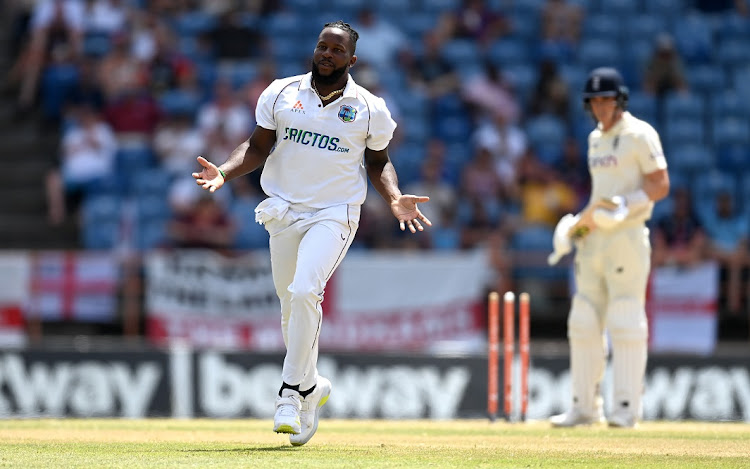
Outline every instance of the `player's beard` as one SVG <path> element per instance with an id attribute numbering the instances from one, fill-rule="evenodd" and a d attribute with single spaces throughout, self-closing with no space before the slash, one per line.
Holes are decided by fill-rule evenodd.
<path id="1" fill-rule="evenodd" d="M 329 75 L 323 75 L 320 73 L 318 65 L 313 60 L 311 63 L 312 77 L 316 84 L 324 86 L 328 86 L 336 84 L 347 71 L 348 65 L 342 66 L 344 67 L 334 69 Z"/>

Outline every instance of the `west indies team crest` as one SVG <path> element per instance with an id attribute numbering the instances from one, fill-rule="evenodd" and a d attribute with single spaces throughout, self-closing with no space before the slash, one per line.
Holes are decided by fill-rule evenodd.
<path id="1" fill-rule="evenodd" d="M 353 122 L 356 116 L 356 109 L 349 105 L 341 105 L 339 111 L 338 116 L 342 121 L 346 123 Z"/>

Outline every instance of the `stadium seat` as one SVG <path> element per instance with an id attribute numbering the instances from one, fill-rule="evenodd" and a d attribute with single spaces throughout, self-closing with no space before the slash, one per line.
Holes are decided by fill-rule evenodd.
<path id="1" fill-rule="evenodd" d="M 698 13 L 692 13 L 683 17 L 680 21 L 676 21 L 673 33 L 676 45 L 684 61 L 689 64 L 710 62 L 713 57 L 713 48 L 711 26 L 705 16 Z"/>
<path id="2" fill-rule="evenodd" d="M 666 149 L 670 152 L 672 148 L 688 144 L 702 144 L 706 142 L 705 127 L 702 120 L 690 117 L 681 118 L 675 117 L 666 121 L 666 128 L 664 134 L 664 141 Z"/>
<path id="3" fill-rule="evenodd" d="M 594 14 L 586 18 L 583 24 L 582 42 L 603 41 L 615 41 L 619 40 L 621 29 L 623 25 L 619 17 L 609 14 L 604 13 L 600 14 Z M 611 56 L 613 59 L 615 56 Z"/>
<path id="4" fill-rule="evenodd" d="M 669 26 L 665 17 L 648 14 L 631 15 L 623 19 L 626 25 L 624 30 L 628 32 L 625 38 L 621 38 L 625 41 L 640 40 L 646 41 L 653 44 L 657 36 L 661 33 L 669 31 Z"/>
<path id="5" fill-rule="evenodd" d="M 562 78 L 567 84 L 571 93 L 574 95 L 580 92 L 584 89 L 585 84 L 589 71 L 587 70 L 579 64 L 572 63 L 570 64 L 560 64 L 558 67 L 558 72 Z"/>
<path id="6" fill-rule="evenodd" d="M 173 180 L 173 175 L 160 167 L 156 167 L 149 170 L 148 177 L 141 178 L 136 181 L 132 181 L 133 185 L 127 189 L 127 195 L 139 197 L 154 196 L 161 197 L 166 199 L 171 184 Z"/>
<path id="7" fill-rule="evenodd" d="M 453 39 L 443 45 L 441 52 L 443 59 L 450 63 L 458 63 L 465 64 L 469 62 L 481 62 L 482 53 L 475 41 L 464 39 Z"/>
<path id="8" fill-rule="evenodd" d="M 511 65 L 520 64 L 526 64 L 534 61 L 533 55 L 525 40 L 519 39 L 501 39 L 491 44 L 487 53 L 488 60 L 494 65 L 501 68 Z"/>
<path id="9" fill-rule="evenodd" d="M 471 119 L 466 115 L 456 114 L 454 115 L 438 117 L 435 122 L 435 134 L 448 143 L 465 142 L 469 140 L 472 129 Z"/>
<path id="10" fill-rule="evenodd" d="M 638 2 L 631 0 L 600 0 L 600 8 L 602 12 L 622 20 L 636 14 L 639 10 Z"/>
<path id="11" fill-rule="evenodd" d="M 422 0 L 417 8 L 418 9 L 424 11 L 440 13 L 451 11 L 457 11 L 461 6 L 461 0 Z M 413 3 L 411 2 L 402 2 L 405 3 Z"/>
<path id="12" fill-rule="evenodd" d="M 527 102 L 530 97 L 538 78 L 537 68 L 530 64 L 523 64 L 520 63 L 503 67 L 502 72 L 503 77 L 511 84 L 513 90 L 516 94 L 518 100 L 522 103 Z"/>
<path id="13" fill-rule="evenodd" d="M 716 57 L 720 65 L 724 66 L 729 68 L 738 64 L 746 64 L 750 63 L 750 46 L 746 39 L 728 38 L 719 44 Z"/>
<path id="14" fill-rule="evenodd" d="M 620 55 L 618 46 L 616 42 L 610 39 L 598 39 L 588 40 L 581 42 L 578 53 L 579 60 L 586 70 L 591 70 L 598 67 L 605 66 L 614 66 Z"/>
<path id="15" fill-rule="evenodd" d="M 201 98 L 198 94 L 179 89 L 168 89 L 158 97 L 159 105 L 166 114 L 188 114 L 194 117 L 201 103 Z"/>
<path id="16" fill-rule="evenodd" d="M 120 222 L 122 207 L 122 202 L 120 198 L 114 195 L 101 195 L 87 196 L 81 207 L 81 239 L 84 249 L 113 249 L 120 240 Z"/>
<path id="17" fill-rule="evenodd" d="M 515 253 L 514 260 L 513 275 L 517 278 L 559 278 L 566 275 L 567 269 L 548 266 L 546 261 L 547 257 L 552 250 L 553 229 L 549 227 L 540 225 L 531 225 L 520 229 L 512 236 L 510 246 Z"/>
<path id="18" fill-rule="evenodd" d="M 686 68 L 686 76 L 690 90 L 695 93 L 705 96 L 714 95 L 720 90 L 725 90 L 727 83 L 726 77 L 723 68 L 710 64 L 697 64 Z"/>
<path id="19" fill-rule="evenodd" d="M 635 91 L 630 93 L 627 106 L 628 110 L 630 110 L 634 116 L 651 123 L 655 123 L 657 112 L 657 102 L 654 96 L 640 91 Z"/>
<path id="20" fill-rule="evenodd" d="M 750 109 L 747 104 L 739 94 L 734 89 L 725 89 L 723 92 L 715 93 L 711 102 L 711 113 L 714 120 L 720 120 L 724 118 L 736 118 L 750 120 Z"/>
<path id="21" fill-rule="evenodd" d="M 540 21 L 538 12 L 534 10 L 522 10 L 518 11 L 513 11 L 509 16 L 511 27 L 510 37 L 516 39 L 527 41 L 537 41 L 540 33 Z"/>
<path id="22" fill-rule="evenodd" d="M 136 196 L 134 200 L 135 204 L 135 216 L 138 224 L 149 221 L 156 220 L 161 220 L 165 221 L 172 217 L 172 211 L 167 196 L 156 194 L 144 194 Z"/>
<path id="23" fill-rule="evenodd" d="M 713 143 L 718 146 L 732 144 L 750 144 L 750 121 L 746 119 L 731 117 L 714 116 L 716 117 L 713 124 Z"/>
<path id="24" fill-rule="evenodd" d="M 750 215 L 750 169 L 744 173 L 745 174 L 740 175 L 740 185 L 741 189 L 740 194 L 740 203 L 738 208 L 748 215 Z"/>
<path id="25" fill-rule="evenodd" d="M 716 30 L 716 39 L 721 42 L 728 39 L 733 39 L 742 40 L 746 42 L 750 40 L 750 24 L 745 17 L 739 15 L 734 9 L 721 14 Z"/>
<path id="26" fill-rule="evenodd" d="M 718 162 L 717 167 L 721 170 L 736 173 L 745 171 L 750 169 L 750 147 L 744 143 L 729 143 L 718 145 Z"/>
<path id="27" fill-rule="evenodd" d="M 646 13 L 666 18 L 673 18 L 680 15 L 685 11 L 686 4 L 690 3 L 683 0 L 646 0 L 643 2 Z"/>
<path id="28" fill-rule="evenodd" d="M 698 173 L 708 171 L 715 166 L 715 158 L 713 153 L 706 145 L 694 144 L 685 144 L 683 145 L 676 145 L 667 152 L 666 155 L 670 170 L 675 170 L 690 175 L 694 175 Z"/>
<path id="29" fill-rule="evenodd" d="M 733 195 L 737 195 L 737 183 L 733 175 L 716 169 L 711 171 L 698 174 L 695 178 L 692 185 L 693 191 L 693 202 L 695 210 L 699 215 L 713 211 L 715 206 L 715 198 L 718 193 L 723 190 L 728 191 Z"/>
<path id="30" fill-rule="evenodd" d="M 174 21 L 174 26 L 178 36 L 197 36 L 203 33 L 213 30 L 217 24 L 217 18 L 211 14 L 201 9 L 194 9 L 180 14 Z"/>
<path id="31" fill-rule="evenodd" d="M 553 164 L 559 159 L 567 133 L 565 122 L 561 119 L 552 115 L 543 115 L 530 119 L 527 123 L 525 128 L 529 143 L 536 152 L 540 160 L 548 164 Z"/>
<path id="32" fill-rule="evenodd" d="M 671 93 L 665 97 L 665 117 L 669 120 L 690 118 L 700 120 L 704 119 L 706 105 L 703 97 L 692 93 L 688 94 L 684 93 Z"/>
<path id="33" fill-rule="evenodd" d="M 268 245 L 269 235 L 264 226 L 257 223 L 254 216 L 254 210 L 258 203 L 262 202 L 262 196 L 255 198 L 237 198 L 232 201 L 229 208 L 229 214 L 237 228 L 233 247 L 237 249 L 247 250 L 258 249 L 267 249 Z"/>
<path id="34" fill-rule="evenodd" d="M 434 14 L 419 11 L 414 13 L 400 15 L 394 19 L 394 24 L 398 25 L 399 29 L 413 40 L 415 44 L 420 42 L 425 33 L 432 30 L 436 26 L 438 19 Z M 405 4 L 406 2 L 400 2 Z"/>
<path id="35" fill-rule="evenodd" d="M 108 33 L 100 32 L 86 32 L 83 39 L 83 54 L 88 57 L 97 59 L 102 57 L 108 53 L 111 49 L 112 44 L 110 36 Z"/>
<path id="36" fill-rule="evenodd" d="M 169 240 L 168 225 L 168 220 L 153 219 L 138 224 L 135 231 L 135 246 L 138 251 L 147 251 L 165 246 Z"/>

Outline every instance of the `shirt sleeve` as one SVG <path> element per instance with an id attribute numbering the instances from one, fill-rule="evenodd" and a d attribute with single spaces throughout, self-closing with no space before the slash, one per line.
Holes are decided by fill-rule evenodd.
<path id="1" fill-rule="evenodd" d="M 280 92 L 278 79 L 276 80 L 264 90 L 259 97 L 255 111 L 255 118 L 257 125 L 269 130 L 276 130 L 277 126 L 273 112 L 274 103 Z"/>
<path id="2" fill-rule="evenodd" d="M 667 168 L 667 164 L 658 133 L 652 126 L 645 124 L 640 132 L 634 136 L 638 162 L 644 175 L 659 170 Z"/>
<path id="3" fill-rule="evenodd" d="M 377 151 L 385 149 L 388 145 L 393 136 L 393 133 L 397 125 L 393 119 L 383 99 L 376 96 L 372 102 L 370 126 L 366 141 L 367 148 Z"/>

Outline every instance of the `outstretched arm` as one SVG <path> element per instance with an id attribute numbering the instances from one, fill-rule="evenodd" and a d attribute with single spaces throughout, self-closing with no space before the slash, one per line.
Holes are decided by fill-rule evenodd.
<path id="1" fill-rule="evenodd" d="M 191 173 L 198 185 L 212 192 L 218 189 L 227 181 L 253 171 L 264 163 L 275 143 L 276 135 L 275 131 L 257 126 L 248 140 L 241 143 L 230 155 L 226 162 L 218 166 L 199 156 L 197 160 L 202 167 L 201 173 Z M 221 174 L 219 169 L 225 173 L 226 179 Z"/>
<path id="2" fill-rule="evenodd" d="M 417 204 L 429 201 L 429 197 L 425 196 L 407 195 L 402 194 L 399 188 L 397 175 L 388 154 L 387 148 L 379 151 L 365 149 L 365 164 L 370 181 L 383 198 L 390 204 L 391 211 L 399 221 L 400 228 L 403 232 L 407 226 L 412 233 L 423 230 L 422 222 L 431 227 L 431 221 L 425 217 L 418 208 Z"/>

